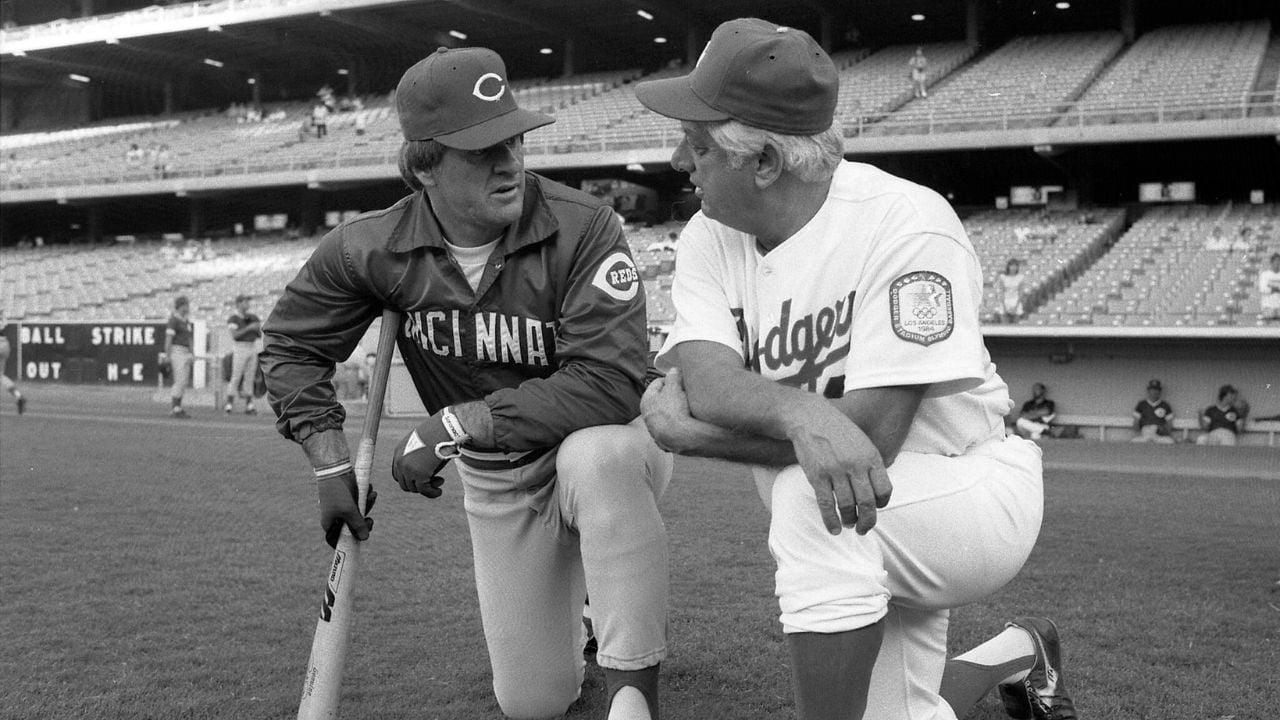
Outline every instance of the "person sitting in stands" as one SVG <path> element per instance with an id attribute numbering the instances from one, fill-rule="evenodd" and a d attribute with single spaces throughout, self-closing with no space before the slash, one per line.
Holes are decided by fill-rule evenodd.
<path id="1" fill-rule="evenodd" d="M 1041 383 L 1034 383 L 1033 388 L 1033 397 L 1022 405 L 1019 416 L 1015 422 L 1015 427 L 1023 436 L 1033 440 L 1040 439 L 1045 433 L 1050 431 L 1054 419 L 1056 415 L 1054 401 L 1047 398 L 1047 388 Z"/>
<path id="2" fill-rule="evenodd" d="M 1217 251 L 1230 250 L 1232 242 L 1224 233 L 1221 226 L 1214 226 L 1209 237 L 1205 242 L 1204 248 L 1207 250 Z"/>
<path id="3" fill-rule="evenodd" d="M 1160 380 L 1152 379 L 1148 384 L 1145 397 L 1136 404 L 1133 414 L 1135 421 L 1135 436 L 1131 442 L 1152 442 L 1164 444 L 1173 444 L 1172 430 L 1173 410 L 1170 404 L 1162 398 L 1162 385 Z"/>
<path id="4" fill-rule="evenodd" d="M 1217 445 L 1236 446 L 1239 432 L 1243 429 L 1243 419 L 1236 405 L 1238 398 L 1238 390 L 1229 384 L 1219 388 L 1217 403 L 1206 408 L 1200 413 L 1200 424 L 1203 432 L 1196 440 L 1197 445 Z"/>

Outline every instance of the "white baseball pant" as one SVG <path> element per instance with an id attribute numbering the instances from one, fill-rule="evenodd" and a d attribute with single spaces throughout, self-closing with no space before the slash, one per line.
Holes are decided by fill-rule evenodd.
<path id="1" fill-rule="evenodd" d="M 237 394 L 248 402 L 252 404 L 254 380 L 258 357 L 257 346 L 255 342 L 235 342 L 233 346 L 232 359 L 232 374 L 228 387 L 227 402 L 231 403 Z"/>
<path id="2" fill-rule="evenodd" d="M 186 388 L 190 386 L 194 357 L 189 347 L 178 345 L 171 345 L 169 356 L 171 366 L 172 378 L 171 399 L 180 402 L 183 398 Z"/>
<path id="3" fill-rule="evenodd" d="M 771 510 L 769 546 L 777 564 L 776 587 L 784 632 L 836 633 L 856 629 L 884 620 L 884 638 L 873 672 L 865 717 L 881 720 L 955 720 L 956 714 L 938 694 L 945 663 L 949 609 L 983 599 L 1014 578 L 1031 552 L 1039 532 L 1043 511 L 1041 450 L 1034 442 L 1013 436 L 985 443 L 958 457 L 902 452 L 887 471 L 894 488 L 889 506 L 879 511 L 876 527 L 864 537 L 847 528 L 836 537 L 826 531 L 812 489 L 798 464 L 772 474 L 757 468 L 757 485 Z"/>
<path id="4" fill-rule="evenodd" d="M 493 673 L 494 691 L 503 713 L 511 718 L 558 718 L 578 696 L 584 676 L 582 609 L 588 594 L 598 645 L 597 664 L 620 670 L 636 670 L 658 664 L 666 655 L 668 564 L 666 533 L 657 505 L 671 478 L 673 459 L 654 444 L 641 419 L 628 424 L 591 427 L 573 433 L 554 451 L 518 468 L 483 468 L 484 463 L 463 458 L 455 462 L 464 488 L 482 621 Z"/>

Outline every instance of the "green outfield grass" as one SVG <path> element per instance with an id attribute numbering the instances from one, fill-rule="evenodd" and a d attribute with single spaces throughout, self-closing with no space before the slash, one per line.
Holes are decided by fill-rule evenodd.
<path id="1" fill-rule="evenodd" d="M 0 414 L 0 569 L 4 575 L 0 616 L 0 719 L 287 718 L 295 714 L 330 553 L 318 529 L 313 492 L 300 451 L 275 435 L 269 418 L 225 417 L 207 408 L 185 423 L 167 421 L 162 405 L 89 390 L 52 399 L 33 388 L 28 415 Z M 1006 620 L 1023 613 L 1050 615 L 1062 627 L 1067 677 L 1084 720 L 1273 720 L 1280 699 L 1280 481 L 1126 474 L 1058 469 L 1047 474 L 1046 522 L 1037 548 L 1022 575 L 991 599 L 953 614 L 952 647 L 960 651 L 998 631 Z M 357 626 L 344 687 L 344 718 L 499 719 L 489 685 L 459 487 L 452 476 L 440 501 L 404 494 L 389 479 L 389 450 L 412 422 L 388 418 L 379 439 L 377 526 L 363 553 Z M 744 471 L 726 464 L 681 459 L 663 506 L 672 545 L 671 645 L 663 676 L 664 718 L 792 718 L 788 669 L 772 592 L 772 563 L 765 546 L 767 518 Z M 583 698 L 569 718 L 604 718 L 600 671 L 590 666 Z M 972 717 L 992 720 L 1005 717 L 993 696 Z M 1209 462 L 1231 462 L 1224 447 Z"/>

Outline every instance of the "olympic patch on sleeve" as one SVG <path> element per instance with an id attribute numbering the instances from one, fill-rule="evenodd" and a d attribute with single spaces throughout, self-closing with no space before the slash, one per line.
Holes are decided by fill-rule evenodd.
<path id="1" fill-rule="evenodd" d="M 916 271 L 901 276 L 890 284 L 890 305 L 893 330 L 900 339 L 926 346 L 944 340 L 950 336 L 954 328 L 954 315 L 951 285 L 947 279 L 938 273 L 927 271 Z"/>
<path id="2" fill-rule="evenodd" d="M 640 275 L 631 257 L 622 252 L 615 252 L 606 258 L 600 265 L 591 284 L 616 300 L 626 302 L 635 298 L 639 291 L 640 285 Z"/>

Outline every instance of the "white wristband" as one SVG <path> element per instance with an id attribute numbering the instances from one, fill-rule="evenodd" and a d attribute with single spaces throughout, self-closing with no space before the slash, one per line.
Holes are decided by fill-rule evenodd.
<path id="1" fill-rule="evenodd" d="M 322 480 L 342 475 L 352 470 L 352 464 L 348 459 L 332 465 L 318 468 L 314 468 L 314 473 L 317 480 Z"/>
<path id="2" fill-rule="evenodd" d="M 466 432 L 456 415 L 455 415 L 451 406 L 445 406 L 441 413 L 441 417 L 443 425 L 455 444 L 461 445 L 471 440 L 471 435 Z"/>

